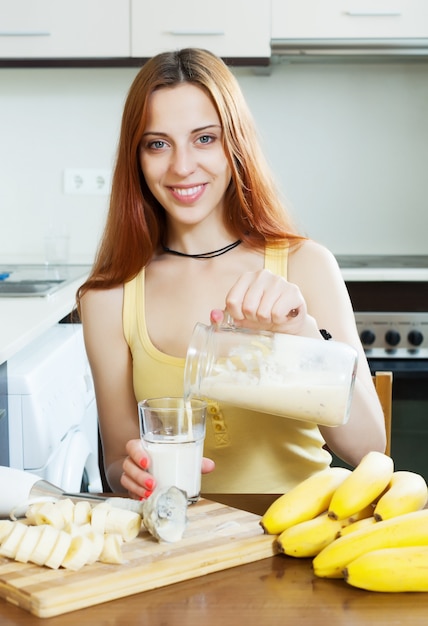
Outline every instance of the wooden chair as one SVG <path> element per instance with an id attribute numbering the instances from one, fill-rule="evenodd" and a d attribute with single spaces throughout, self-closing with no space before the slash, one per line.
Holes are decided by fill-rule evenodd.
<path id="1" fill-rule="evenodd" d="M 391 450 L 391 433 L 392 411 L 392 381 L 393 379 L 392 372 L 388 371 L 378 371 L 373 377 L 373 381 L 383 410 L 385 423 L 387 443 L 385 452 L 390 456 Z"/>

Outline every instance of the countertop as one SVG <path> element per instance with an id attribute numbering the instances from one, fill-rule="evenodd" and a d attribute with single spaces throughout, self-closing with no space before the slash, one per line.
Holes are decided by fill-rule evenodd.
<path id="1" fill-rule="evenodd" d="M 180 626 L 236 626 L 240 624 L 247 626 L 281 626 L 285 623 L 295 626 L 364 626 L 374 623 L 378 626 L 426 626 L 428 611 L 428 593 L 405 593 L 394 594 L 367 592 L 349 586 L 342 580 L 316 578 L 313 573 L 310 559 L 294 559 L 280 554 L 263 560 L 178 583 L 52 618 L 40 619 L 0 599 L 0 618 L 2 626 L 24 626 L 28 625 L 65 626 L 121 625 Z M 239 494 L 232 496 L 215 496 L 218 501 L 261 514 L 276 496 Z M 213 495 L 203 494 L 214 500 Z"/>
<path id="2" fill-rule="evenodd" d="M 0 364 L 7 360 L 71 312 L 75 304 L 75 295 L 78 288 L 84 281 L 87 276 L 83 276 L 47 297 L 34 297 L 0 298 Z"/>

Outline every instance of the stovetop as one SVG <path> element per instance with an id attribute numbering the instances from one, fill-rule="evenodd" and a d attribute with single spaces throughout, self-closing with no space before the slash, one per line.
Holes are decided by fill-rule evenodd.
<path id="1" fill-rule="evenodd" d="M 428 255 L 336 255 L 337 260 L 343 277 L 346 282 L 383 282 L 428 282 Z"/>
<path id="2" fill-rule="evenodd" d="M 428 255 L 336 255 L 339 266 L 344 269 L 354 268 L 393 269 L 428 269 Z"/>

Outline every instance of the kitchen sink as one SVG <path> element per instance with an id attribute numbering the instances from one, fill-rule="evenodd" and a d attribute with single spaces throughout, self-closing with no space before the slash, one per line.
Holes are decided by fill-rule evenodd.
<path id="1" fill-rule="evenodd" d="M 83 277 L 90 271 L 91 267 L 86 265 L 59 265 L 55 266 L 47 265 L 3 265 L 0 265 L 0 297 L 24 297 L 47 296 L 66 286 L 78 278 Z"/>
<path id="2" fill-rule="evenodd" d="M 19 281 L 15 282 L 11 281 L 0 281 L 0 295 L 14 296 L 18 295 L 23 296 L 27 295 L 31 296 L 38 295 L 47 295 L 58 289 L 65 280 L 43 281 L 39 281 Z"/>

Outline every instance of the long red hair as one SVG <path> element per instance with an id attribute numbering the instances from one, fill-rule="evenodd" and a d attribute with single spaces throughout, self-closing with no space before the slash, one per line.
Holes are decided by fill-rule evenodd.
<path id="1" fill-rule="evenodd" d="M 131 280 L 150 260 L 164 239 L 166 224 L 164 210 L 151 193 L 146 185 L 139 163 L 139 149 L 147 118 L 147 102 L 153 91 L 185 82 L 191 83 L 203 88 L 213 102 L 221 121 L 225 154 L 231 169 L 231 183 L 226 191 L 225 205 L 229 213 L 225 218 L 233 235 L 252 247 L 262 249 L 268 243 L 285 242 L 296 243 L 302 239 L 284 208 L 259 145 L 253 119 L 235 77 L 222 60 L 206 50 L 189 48 L 156 55 L 142 67 L 131 85 L 124 108 L 107 221 L 91 274 L 78 293 L 78 300 L 87 289 L 112 287 Z"/>

